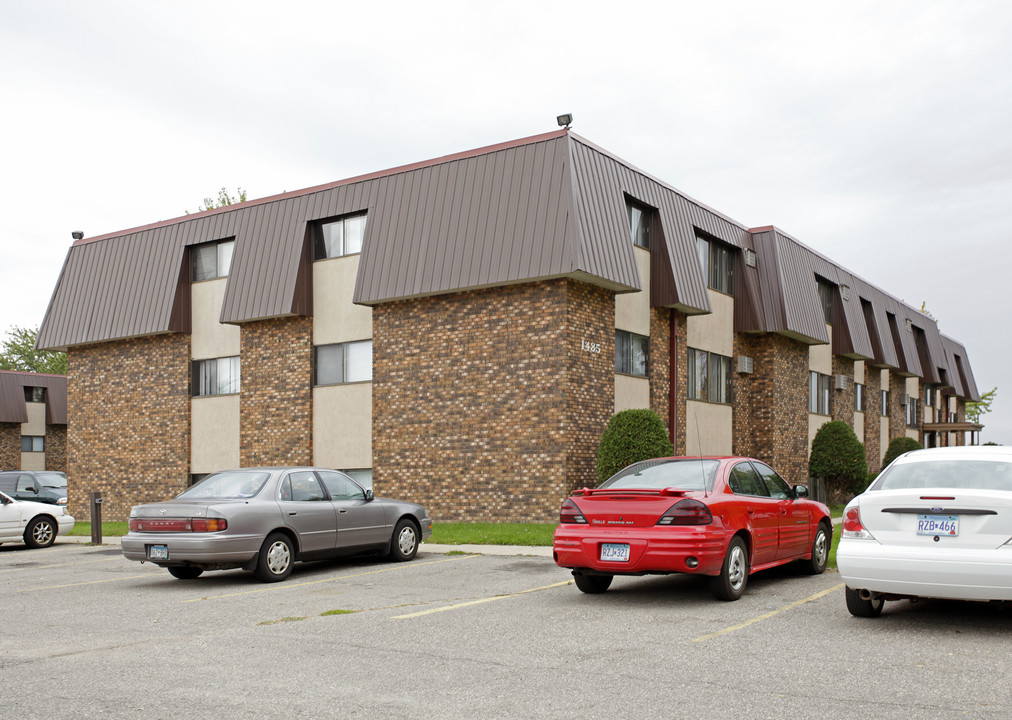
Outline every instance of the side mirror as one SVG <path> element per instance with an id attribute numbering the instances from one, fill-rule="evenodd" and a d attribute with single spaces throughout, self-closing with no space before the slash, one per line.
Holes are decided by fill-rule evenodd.
<path id="1" fill-rule="evenodd" d="M 801 485 L 795 485 L 794 488 L 795 499 L 805 498 L 809 497 L 809 491 L 807 486 Z"/>
<path id="2" fill-rule="evenodd" d="M 373 489 L 369 488 L 365 490 L 365 498 L 367 502 L 373 500 L 374 498 L 374 494 Z"/>

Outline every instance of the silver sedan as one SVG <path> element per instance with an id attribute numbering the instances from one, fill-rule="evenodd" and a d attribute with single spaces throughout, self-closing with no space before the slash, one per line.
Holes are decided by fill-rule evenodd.
<path id="1" fill-rule="evenodd" d="M 210 475 L 171 500 L 132 507 L 129 520 L 129 532 L 121 541 L 125 558 L 166 567 L 175 578 L 194 579 L 205 571 L 242 568 L 266 583 L 284 580 L 291 573 L 293 562 L 369 553 L 385 554 L 393 561 L 411 561 L 420 543 L 431 536 L 431 519 L 423 506 L 413 503 L 374 497 L 371 489 L 364 489 L 346 475 L 335 470 L 303 467 L 266 467 L 231 470 Z"/>

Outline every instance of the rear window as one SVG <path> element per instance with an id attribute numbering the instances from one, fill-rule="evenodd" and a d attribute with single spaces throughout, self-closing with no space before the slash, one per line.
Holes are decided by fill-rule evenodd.
<path id="1" fill-rule="evenodd" d="M 178 496 L 179 499 L 199 500 L 212 498 L 217 499 L 239 499 L 253 497 L 261 491 L 269 477 L 269 473 L 261 472 L 238 472 L 232 471 L 212 474 L 192 486 Z"/>
<path id="2" fill-rule="evenodd" d="M 894 464 L 882 474 L 871 488 L 877 490 L 940 488 L 984 490 L 999 490 L 1012 491 L 1012 463 L 1001 461 L 975 460 L 945 460 Z"/>
<path id="3" fill-rule="evenodd" d="M 705 490 L 712 490 L 719 461 L 693 459 L 691 460 L 648 460 L 628 466 L 614 475 L 598 487 L 605 488 L 637 488 L 654 489 L 673 488 L 685 490 Z"/>

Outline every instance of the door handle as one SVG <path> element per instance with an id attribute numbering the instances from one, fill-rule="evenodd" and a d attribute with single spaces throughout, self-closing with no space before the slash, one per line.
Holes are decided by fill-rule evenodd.
<path id="1" fill-rule="evenodd" d="M 345 514 L 347 513 L 347 509 L 340 509 L 338 510 L 339 514 Z"/>
<path id="2" fill-rule="evenodd" d="M 292 516 L 293 516 L 297 515 L 297 511 L 289 511 L 289 515 Z"/>
<path id="3" fill-rule="evenodd" d="M 748 514 L 754 514 L 754 509 L 750 508 L 747 509 Z"/>

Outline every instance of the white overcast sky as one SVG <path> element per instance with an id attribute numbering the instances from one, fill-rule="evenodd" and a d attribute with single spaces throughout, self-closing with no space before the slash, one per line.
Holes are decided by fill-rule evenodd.
<path id="1" fill-rule="evenodd" d="M 982 438 L 1012 445 L 1012 277 L 1012 42 L 1012 2 L 946 1 L 566 3 L 528 2 L 216 2 L 0 0 L 0 329 L 40 324 L 75 229 L 92 236 L 182 215 L 223 186 L 261 197 L 555 129 L 558 113 L 574 113 L 574 131 L 749 227 L 773 224 L 912 306 L 925 302 L 944 332 L 964 343 L 980 390 L 1000 388 Z"/>

